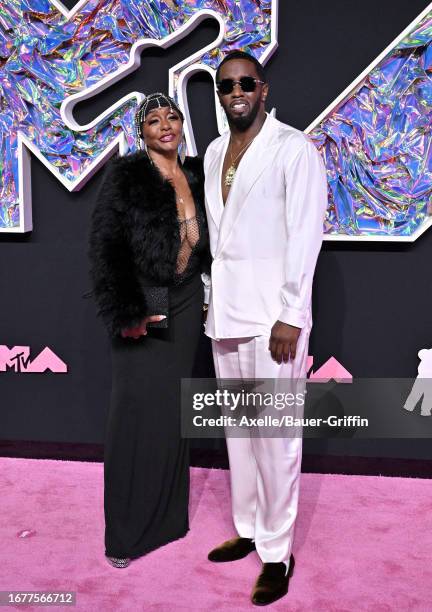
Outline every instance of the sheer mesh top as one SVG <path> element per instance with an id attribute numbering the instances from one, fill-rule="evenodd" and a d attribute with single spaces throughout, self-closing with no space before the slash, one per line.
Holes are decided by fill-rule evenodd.
<path id="1" fill-rule="evenodd" d="M 187 219 L 179 219 L 180 239 L 180 247 L 177 258 L 177 265 L 176 270 L 177 274 L 183 274 L 187 267 L 190 256 L 199 240 L 199 228 L 196 214 L 194 217 Z"/>
<path id="2" fill-rule="evenodd" d="M 201 217 L 200 211 L 197 211 L 195 216 L 187 219 L 179 219 L 180 245 L 177 257 L 176 274 L 176 283 L 181 282 L 201 268 L 200 256 L 200 252 L 204 249 L 201 229 L 203 221 Z"/>

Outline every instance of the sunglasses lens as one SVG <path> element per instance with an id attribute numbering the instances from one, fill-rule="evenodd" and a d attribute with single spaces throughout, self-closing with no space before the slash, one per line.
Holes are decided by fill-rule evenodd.
<path id="1" fill-rule="evenodd" d="M 218 90 L 222 95 L 226 95 L 232 93 L 234 88 L 234 84 L 238 82 L 231 79 L 222 79 L 217 85 Z M 241 88 L 243 92 L 249 93 L 255 91 L 256 87 L 256 80 L 252 77 L 246 76 L 241 78 L 239 82 Z"/>
<path id="2" fill-rule="evenodd" d="M 246 92 L 252 92 L 254 91 L 256 87 L 256 83 L 254 78 L 250 77 L 242 77 L 240 80 L 240 84 L 243 91 Z"/>
<path id="3" fill-rule="evenodd" d="M 226 95 L 229 94 L 233 91 L 234 87 L 234 83 L 232 79 L 223 79 L 218 83 L 217 88 L 218 86 L 218 90 L 222 95 Z"/>

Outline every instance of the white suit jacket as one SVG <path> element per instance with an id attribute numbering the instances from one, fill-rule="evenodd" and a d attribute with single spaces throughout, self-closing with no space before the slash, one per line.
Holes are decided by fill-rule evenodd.
<path id="1" fill-rule="evenodd" d="M 278 320 L 300 328 L 311 327 L 311 290 L 316 261 L 322 244 L 323 224 L 327 203 L 327 185 L 325 168 L 320 155 L 311 141 L 301 132 L 267 115 L 263 127 L 240 161 L 225 207 L 222 200 L 221 171 L 230 136 L 228 132 L 209 144 L 204 161 L 206 207 L 212 256 L 211 285 L 206 330 L 208 336 L 215 339 L 269 335 L 272 326 Z"/>

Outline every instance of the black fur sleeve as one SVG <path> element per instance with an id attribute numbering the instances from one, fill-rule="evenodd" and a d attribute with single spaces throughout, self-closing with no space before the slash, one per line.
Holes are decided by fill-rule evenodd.
<path id="1" fill-rule="evenodd" d="M 125 199 L 126 187 L 123 183 L 122 160 L 117 157 L 108 163 L 92 216 L 89 245 L 89 254 L 94 295 L 98 308 L 98 313 L 102 318 L 111 336 L 120 335 L 122 329 L 139 325 L 146 313 L 146 303 L 135 274 L 135 268 L 128 239 L 128 231 L 124 224 L 126 203 Z"/>

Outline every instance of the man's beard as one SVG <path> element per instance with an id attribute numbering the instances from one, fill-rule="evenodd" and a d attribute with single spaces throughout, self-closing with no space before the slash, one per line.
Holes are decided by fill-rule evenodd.
<path id="1" fill-rule="evenodd" d="M 255 104 L 251 109 L 249 114 L 244 116 L 236 117 L 227 114 L 228 121 L 230 125 L 234 126 L 238 131 L 245 131 L 252 125 L 256 118 L 258 114 L 260 107 L 260 100 L 258 99 Z"/>

